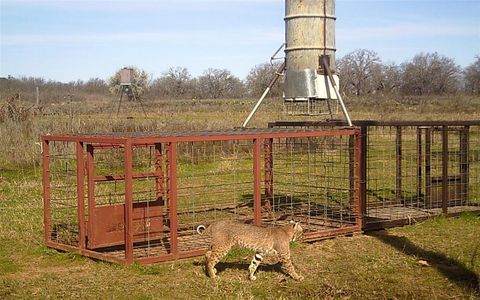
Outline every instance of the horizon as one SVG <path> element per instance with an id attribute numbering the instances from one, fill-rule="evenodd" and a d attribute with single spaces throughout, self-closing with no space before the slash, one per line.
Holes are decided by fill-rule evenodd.
<path id="1" fill-rule="evenodd" d="M 284 40 L 284 2 L 276 0 L 186 0 L 137 1 L 49 0 L 44 1 L 26 0 L 1 0 L 0 41 L 0 77 L 37 77 L 65 83 L 79 80 L 86 81 L 93 78 L 107 79 L 124 66 L 134 66 L 157 78 L 171 67 L 186 67 L 195 78 L 208 68 L 227 69 L 243 80 L 253 67 L 268 61 L 273 53 Z M 402 63 L 410 60 L 418 53 L 436 52 L 453 59 L 463 68 L 474 62 L 475 56 L 480 54 L 480 1 L 472 0 L 449 1 L 437 0 L 416 1 L 336 0 L 337 31 L 336 36 L 337 59 L 356 49 L 368 49 L 377 52 L 383 63 Z"/>

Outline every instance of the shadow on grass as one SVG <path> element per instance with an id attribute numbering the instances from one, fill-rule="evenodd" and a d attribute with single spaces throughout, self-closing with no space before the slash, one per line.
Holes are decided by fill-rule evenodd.
<path id="1" fill-rule="evenodd" d="M 250 263 L 242 262 L 219 262 L 215 267 L 217 270 L 217 276 L 223 272 L 228 269 L 238 270 L 245 271 L 248 276 L 248 272 Z M 273 264 L 262 264 L 258 267 L 257 271 L 270 272 L 274 272 L 286 275 L 285 274 L 282 268 L 282 264 L 280 262 Z M 206 263 L 202 262 L 195 262 L 194 265 L 196 266 L 200 266 L 204 267 Z M 204 269 L 205 273 L 206 275 L 206 271 Z"/>
<path id="2" fill-rule="evenodd" d="M 479 281 L 477 275 L 474 271 L 470 270 L 463 264 L 455 260 L 448 257 L 444 254 L 422 249 L 411 242 L 408 238 L 391 235 L 386 231 L 382 230 L 379 231 L 367 233 L 367 235 L 374 237 L 386 244 L 391 246 L 397 250 L 408 255 L 421 259 L 426 260 L 430 265 L 438 270 L 442 274 L 452 282 L 463 288 L 469 288 L 477 292 L 480 292 Z"/>

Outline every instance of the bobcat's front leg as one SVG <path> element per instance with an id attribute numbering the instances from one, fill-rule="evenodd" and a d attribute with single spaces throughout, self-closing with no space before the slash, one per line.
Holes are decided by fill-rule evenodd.
<path id="1" fill-rule="evenodd" d="M 282 254 L 284 255 L 279 255 L 279 261 L 281 262 L 282 266 L 286 273 L 296 280 L 301 281 L 305 278 L 304 277 L 296 273 L 295 269 L 291 261 L 291 258 L 289 254 Z"/>

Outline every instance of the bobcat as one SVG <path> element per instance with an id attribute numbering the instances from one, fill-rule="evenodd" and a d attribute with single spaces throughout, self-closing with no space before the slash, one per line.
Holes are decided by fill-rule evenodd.
<path id="1" fill-rule="evenodd" d="M 220 260 L 235 244 L 256 251 L 249 267 L 249 276 L 250 280 L 256 280 L 255 272 L 265 255 L 277 255 L 282 264 L 282 268 L 295 280 L 303 280 L 303 276 L 297 274 L 291 261 L 289 245 L 290 241 L 294 241 L 303 234 L 303 228 L 297 223 L 287 225 L 279 227 L 262 227 L 243 223 L 231 220 L 222 220 L 214 223 L 207 228 L 201 224 L 197 229 L 198 234 L 207 234 L 211 235 L 212 241 L 210 249 L 205 255 L 206 261 L 206 269 L 208 274 L 211 278 L 215 278 L 217 273 L 215 266 Z"/>

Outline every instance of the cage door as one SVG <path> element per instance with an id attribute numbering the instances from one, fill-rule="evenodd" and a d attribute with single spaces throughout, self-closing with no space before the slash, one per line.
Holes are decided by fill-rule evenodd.
<path id="1" fill-rule="evenodd" d="M 126 208 L 125 201 L 125 179 L 124 170 L 119 169 L 123 164 L 123 149 L 88 145 L 87 150 L 88 210 L 87 233 L 87 248 L 92 249 L 125 245 Z M 137 189 L 151 183 L 153 191 L 156 191 L 155 196 L 135 199 L 133 206 L 133 212 L 131 216 L 133 227 L 133 243 L 149 242 L 163 237 L 163 208 L 164 204 L 162 194 L 158 192 L 159 188 L 158 183 L 163 177 L 160 169 L 153 173 L 133 174 L 134 186 L 129 188 Z M 106 167 L 107 159 L 117 161 L 118 165 Z M 140 181 L 146 181 L 147 183 L 136 184 Z M 121 171 L 124 174 L 118 175 Z"/>
<path id="2" fill-rule="evenodd" d="M 468 197 L 468 183 L 469 175 L 468 152 L 468 139 L 469 131 L 468 127 L 453 127 L 437 127 L 427 130 L 426 138 L 426 142 L 428 146 L 426 152 L 426 191 L 427 195 L 426 204 L 426 208 L 444 208 L 445 211 L 447 207 L 466 205 Z"/>

